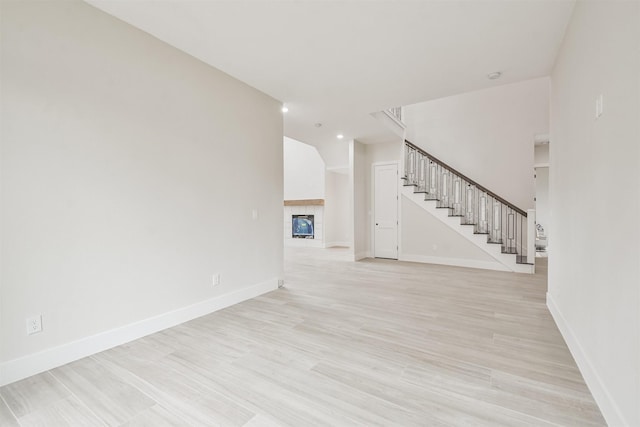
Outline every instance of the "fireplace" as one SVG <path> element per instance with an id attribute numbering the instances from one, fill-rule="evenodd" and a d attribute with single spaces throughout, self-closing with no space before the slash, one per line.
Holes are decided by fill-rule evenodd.
<path id="1" fill-rule="evenodd" d="M 314 239 L 314 215 L 292 215 L 292 238 L 310 239 Z"/>
<path id="2" fill-rule="evenodd" d="M 288 247 L 316 247 L 320 248 L 324 247 L 324 199 L 312 199 L 288 200 L 284 200 L 283 223 L 284 245 Z"/>

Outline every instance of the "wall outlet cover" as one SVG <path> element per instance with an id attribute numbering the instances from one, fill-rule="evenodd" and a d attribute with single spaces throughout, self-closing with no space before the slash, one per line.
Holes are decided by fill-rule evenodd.
<path id="1" fill-rule="evenodd" d="M 42 330 L 42 317 L 43 316 L 40 315 L 32 317 L 26 319 L 27 334 L 30 335 L 41 332 Z"/>

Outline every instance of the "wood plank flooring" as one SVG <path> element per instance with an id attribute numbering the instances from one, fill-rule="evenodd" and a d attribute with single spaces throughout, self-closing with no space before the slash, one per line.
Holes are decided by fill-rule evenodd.
<path id="1" fill-rule="evenodd" d="M 371 259 L 353 263 L 344 249 L 287 248 L 285 288 L 198 319 L 0 388 L 0 426 L 19 426 L 320 426 L 602 426 L 604 421 L 545 305 L 546 259 L 539 259 L 538 274 L 528 275 Z"/>

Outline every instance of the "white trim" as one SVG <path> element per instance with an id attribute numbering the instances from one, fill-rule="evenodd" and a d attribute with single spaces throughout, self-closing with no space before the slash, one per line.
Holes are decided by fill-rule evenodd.
<path id="1" fill-rule="evenodd" d="M 336 242 L 329 242 L 325 243 L 324 248 L 340 247 L 344 247 L 349 248 L 350 246 L 350 242 L 346 241 L 340 241 Z"/>
<path id="2" fill-rule="evenodd" d="M 391 160 L 393 161 L 386 161 L 372 162 L 371 164 L 373 169 L 373 166 L 377 166 L 394 165 L 398 165 L 400 161 L 396 160 Z"/>
<path id="3" fill-rule="evenodd" d="M 372 258 L 371 253 L 368 251 L 366 251 L 364 252 L 355 253 L 354 256 L 354 261 L 358 261 L 367 258 Z"/>
<path id="4" fill-rule="evenodd" d="M 391 114 L 385 111 L 379 111 L 369 114 L 374 118 L 380 122 L 384 127 L 397 136 L 404 139 L 404 137 L 406 134 L 406 126 Z"/>
<path id="5" fill-rule="evenodd" d="M 571 327 L 555 302 L 551 294 L 547 291 L 547 306 L 571 353 L 585 381 L 605 419 L 610 426 L 630 426 L 631 424 L 626 421 L 621 411 L 594 367 L 583 347 L 574 333 Z"/>
<path id="6" fill-rule="evenodd" d="M 545 162 L 543 163 L 538 163 L 534 164 L 534 169 L 537 168 L 551 167 L 549 162 Z"/>
<path id="7" fill-rule="evenodd" d="M 91 355 L 143 337 L 219 310 L 277 289 L 278 285 L 278 278 L 274 278 L 267 281 L 165 313 L 133 323 L 51 348 L 0 364 L 0 386 L 8 384 Z"/>
<path id="8" fill-rule="evenodd" d="M 314 239 L 292 238 L 284 238 L 284 247 L 312 247 L 321 248 L 326 247 L 322 239 Z"/>
<path id="9" fill-rule="evenodd" d="M 512 271 L 502 264 L 502 263 L 490 261 L 485 261 L 456 258 L 439 257 L 413 254 L 403 254 L 399 256 L 399 260 L 402 261 L 442 265 L 481 269 L 503 271 Z"/>
<path id="10" fill-rule="evenodd" d="M 382 110 L 383 114 L 390 119 L 398 126 L 402 129 L 402 131 L 406 130 L 407 127 L 405 123 L 400 120 L 393 114 L 388 110 Z"/>
<path id="11" fill-rule="evenodd" d="M 534 137 L 534 144 L 537 145 L 546 145 L 550 143 L 550 134 L 548 133 L 542 133 L 540 134 L 535 134 Z"/>

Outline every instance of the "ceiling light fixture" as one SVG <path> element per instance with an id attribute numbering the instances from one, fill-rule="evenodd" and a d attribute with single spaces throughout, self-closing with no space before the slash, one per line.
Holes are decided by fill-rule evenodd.
<path id="1" fill-rule="evenodd" d="M 502 73 L 498 71 L 496 72 L 488 73 L 487 78 L 491 80 L 495 80 L 500 78 L 502 74 Z"/>
<path id="2" fill-rule="evenodd" d="M 316 123 L 313 125 L 317 128 L 318 128 L 322 127 L 322 123 Z"/>
<path id="3" fill-rule="evenodd" d="M 281 109 L 281 110 L 283 113 L 287 113 L 289 111 L 287 107 L 285 106 L 284 105 Z"/>
<path id="4" fill-rule="evenodd" d="M 345 137 L 341 134 L 338 134 L 337 137 L 338 139 L 342 139 Z"/>

